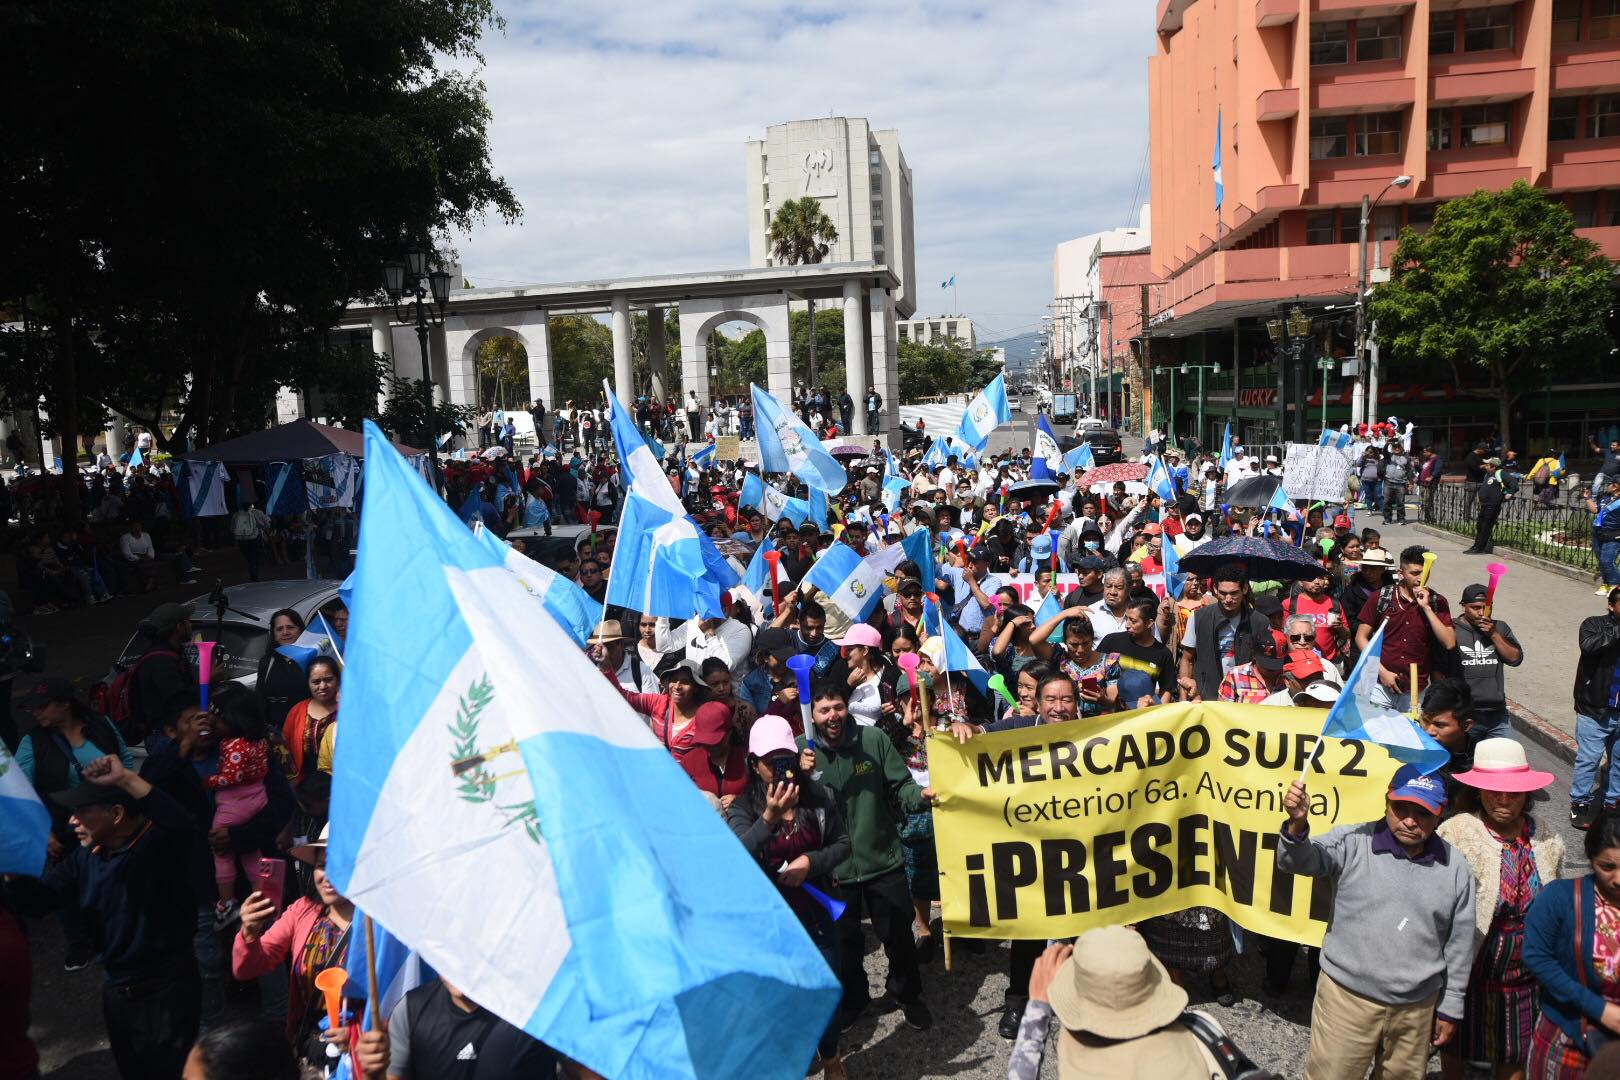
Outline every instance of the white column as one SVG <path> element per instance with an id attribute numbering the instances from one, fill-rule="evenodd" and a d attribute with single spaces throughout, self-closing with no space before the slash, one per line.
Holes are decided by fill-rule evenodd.
<path id="1" fill-rule="evenodd" d="M 899 450 L 898 423 L 901 392 L 899 385 L 895 323 L 896 315 L 893 298 L 886 289 L 872 288 L 867 291 L 867 303 L 870 349 L 872 361 L 872 381 L 883 400 L 883 409 L 879 421 L 880 430 L 868 435 L 880 435 L 891 449 Z M 864 400 L 858 406 L 864 410 Z"/>
<path id="2" fill-rule="evenodd" d="M 386 313 L 379 312 L 372 315 L 370 322 L 371 336 L 371 347 L 374 354 L 388 357 L 391 370 L 398 374 L 398 367 L 394 360 L 393 353 L 392 334 L 389 317 Z M 385 410 L 387 398 L 386 382 L 378 388 L 377 410 L 379 415 Z"/>
<path id="3" fill-rule="evenodd" d="M 614 392 L 626 407 L 634 401 L 633 373 L 631 356 L 632 346 L 631 322 L 627 296 L 618 293 L 612 298 L 611 321 L 614 367 Z"/>
<path id="4" fill-rule="evenodd" d="M 668 362 L 665 340 L 664 313 L 663 308 L 651 307 L 647 309 L 647 347 L 652 397 L 661 400 L 666 400 L 669 381 Z"/>
<path id="5" fill-rule="evenodd" d="M 866 350 L 862 322 L 862 285 L 857 279 L 845 282 L 843 290 L 843 313 L 846 372 L 846 391 L 855 403 L 852 415 L 851 435 L 868 435 L 866 427 L 865 396 L 867 382 L 866 365 Z"/>
<path id="6" fill-rule="evenodd" d="M 549 415 L 561 404 L 554 400 L 553 372 L 549 331 L 549 314 L 543 311 L 536 313 L 538 317 L 527 320 L 521 331 L 528 359 L 529 394 L 531 402 L 537 399 L 543 402 L 548 412 L 547 422 L 551 421 Z"/>
<path id="7" fill-rule="evenodd" d="M 785 293 L 769 305 L 770 316 L 767 320 L 772 326 L 767 331 L 767 390 L 786 406 L 791 405 L 793 392 L 791 362 L 790 304 Z"/>

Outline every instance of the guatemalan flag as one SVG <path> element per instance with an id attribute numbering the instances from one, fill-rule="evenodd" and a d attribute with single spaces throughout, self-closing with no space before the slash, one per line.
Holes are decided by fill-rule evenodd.
<path id="1" fill-rule="evenodd" d="M 45 870 L 51 816 L 4 743 L 0 743 L 0 872 L 32 877 L 39 877 Z"/>
<path id="2" fill-rule="evenodd" d="M 795 474 L 810 487 L 831 494 L 839 492 L 847 483 L 847 474 L 844 468 L 825 448 L 821 442 L 799 418 L 767 392 L 752 383 L 750 387 L 756 418 L 756 429 L 763 471 Z"/>
<path id="3" fill-rule="evenodd" d="M 939 636 L 943 638 L 943 667 L 945 671 L 964 673 L 982 696 L 988 694 L 988 681 L 989 675 L 977 658 L 948 623 L 942 620 L 938 627 Z"/>
<path id="4" fill-rule="evenodd" d="M 194 461 L 187 460 L 178 463 L 182 481 L 179 487 L 186 517 L 222 516 L 229 513 L 225 495 L 225 467 L 223 462 L 198 460 Z"/>
<path id="5" fill-rule="evenodd" d="M 1083 440 L 1076 447 L 1063 456 L 1061 464 L 1061 471 L 1072 476 L 1091 469 L 1095 468 L 1095 457 L 1089 443 Z"/>
<path id="6" fill-rule="evenodd" d="M 480 524 L 473 533 L 489 552 L 497 558 L 524 588 L 582 648 L 602 620 L 604 608 L 576 583 L 515 549 Z"/>
<path id="7" fill-rule="evenodd" d="M 1230 420 L 1224 426 L 1221 448 L 1218 461 L 1218 466 L 1223 472 L 1233 456 L 1233 444 Z"/>
<path id="8" fill-rule="evenodd" d="M 801 584 L 813 585 L 853 622 L 864 621 L 883 594 L 885 577 L 903 557 L 903 547 L 891 545 L 864 559 L 847 544 L 837 543 L 825 550 L 805 575 Z"/>
<path id="9" fill-rule="evenodd" d="M 812 517 L 814 508 L 811 501 L 790 497 L 774 486 L 764 482 L 757 474 L 749 473 L 745 477 L 739 496 L 739 507 L 757 507 L 772 524 L 786 517 L 796 529 Z M 821 519 L 817 522 L 825 527 Z"/>
<path id="10" fill-rule="evenodd" d="M 998 426 L 1011 420 L 1010 406 L 1005 388 L 1004 375 L 998 374 L 973 400 L 964 413 L 955 436 L 957 440 L 981 452 L 987 445 L 990 433 Z"/>
<path id="11" fill-rule="evenodd" d="M 1381 623 L 1351 673 L 1326 719 L 1322 735 L 1378 743 L 1393 757 L 1402 762 L 1416 765 L 1426 774 L 1435 772 L 1449 762 L 1450 753 L 1416 724 L 1409 716 L 1374 702 L 1371 694 L 1378 684 L 1384 630 L 1388 623 Z"/>
<path id="12" fill-rule="evenodd" d="M 882 491 L 882 502 L 887 511 L 892 514 L 898 510 L 900 501 L 905 490 L 911 487 L 913 483 L 898 475 L 892 475 L 885 478 Z"/>
<path id="13" fill-rule="evenodd" d="M 1331 447 L 1342 450 L 1347 450 L 1351 448 L 1353 439 L 1349 432 L 1334 431 L 1325 429 L 1319 435 L 1318 447 Z"/>
<path id="14" fill-rule="evenodd" d="M 1160 458 L 1154 456 L 1146 482 L 1149 491 L 1166 503 L 1172 502 L 1176 499 L 1175 485 L 1168 469 Z"/>
<path id="15" fill-rule="evenodd" d="M 1035 429 L 1030 475 L 1031 479 L 1049 479 L 1061 468 L 1063 456 L 1046 416 L 1043 412 L 1038 417 Z"/>
<path id="16" fill-rule="evenodd" d="M 616 1078 L 765 1076 L 801 1078 L 839 998 L 839 984 L 778 891 L 618 692 L 484 544 L 475 539 L 368 421 L 366 433 L 366 486 L 345 689 L 345 726 L 333 772 L 328 873 L 339 891 L 480 1005 L 598 1073 Z"/>
<path id="17" fill-rule="evenodd" d="M 276 647 L 276 652 L 292 660 L 307 672 L 311 663 L 320 655 L 341 659 L 340 640 L 321 614 L 317 613 L 294 642 Z"/>

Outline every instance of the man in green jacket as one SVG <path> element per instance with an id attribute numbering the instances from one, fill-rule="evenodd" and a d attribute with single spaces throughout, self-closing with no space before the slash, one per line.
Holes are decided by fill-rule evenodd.
<path id="1" fill-rule="evenodd" d="M 934 801 L 934 790 L 919 788 L 892 742 L 882 730 L 853 723 L 848 713 L 848 691 L 841 682 L 830 680 L 818 684 L 812 692 L 812 718 L 815 728 L 815 747 L 804 754 L 802 765 L 832 792 L 853 844 L 850 857 L 833 872 L 849 908 L 837 922 L 843 999 L 840 1022 L 847 1030 L 871 1002 L 864 966 L 861 921 L 863 909 L 884 947 L 896 996 L 907 1024 L 920 1031 L 931 1026 L 932 1015 L 921 999 L 919 964 L 912 934 L 913 904 L 905 875 L 894 804 L 904 813 L 917 812 Z"/>

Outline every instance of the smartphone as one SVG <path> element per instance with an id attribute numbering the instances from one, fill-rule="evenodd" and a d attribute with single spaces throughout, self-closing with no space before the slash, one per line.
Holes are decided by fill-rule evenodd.
<path id="1" fill-rule="evenodd" d="M 798 762 L 788 754 L 773 755 L 768 760 L 772 773 L 772 783 L 796 783 Z"/>
<path id="2" fill-rule="evenodd" d="M 282 908 L 285 891 L 287 864 L 284 858 L 261 858 L 251 874 L 253 889 L 271 900 L 274 910 L 279 912 Z"/>
<path id="3" fill-rule="evenodd" d="M 1082 690 L 1089 693 L 1096 693 L 1101 691 L 1100 680 L 1094 676 L 1087 676 L 1082 678 L 1081 683 Z"/>

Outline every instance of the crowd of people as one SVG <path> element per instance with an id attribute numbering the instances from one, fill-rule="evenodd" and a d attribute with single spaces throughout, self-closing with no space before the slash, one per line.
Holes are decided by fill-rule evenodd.
<path id="1" fill-rule="evenodd" d="M 1302 785 L 1290 791 L 1275 855 L 1282 872 L 1335 879 L 1328 940 L 1304 957 L 1315 987 L 1308 1077 L 1419 1076 L 1433 1048 L 1449 1078 L 1473 1060 L 1510 1075 L 1579 1076 L 1620 1018 L 1620 772 L 1597 794 L 1599 762 L 1620 733 L 1620 587 L 1580 629 L 1577 692 L 1581 753 L 1570 798 L 1593 874 L 1561 882 L 1562 844 L 1530 806 L 1553 777 L 1531 770 L 1508 722 L 1505 675 L 1526 653 L 1480 581 L 1451 602 L 1428 586 L 1424 548 L 1386 549 L 1376 526 L 1355 529 L 1356 498 L 1279 513 L 1225 506 L 1229 485 L 1281 469 L 1274 457 L 1162 454 L 1174 494 L 1062 475 L 1023 498 L 1013 487 L 1041 473 L 1030 452 L 950 455 L 934 466 L 875 447 L 829 500 L 827 520 L 799 522 L 741 502 L 749 465 L 668 455 L 668 479 L 702 528 L 744 560 L 768 538 L 780 557 L 770 587 L 725 594 L 719 617 L 678 621 L 610 606 L 584 648 L 779 889 L 843 986 L 842 1003 L 819 1041 L 816 1069 L 837 1080 L 878 999 L 891 998 L 911 1029 L 935 1024 L 924 994 L 941 953 L 929 740 L 1082 720 L 1178 700 L 1328 709 L 1378 626 L 1384 627 L 1375 702 L 1412 715 L 1452 756 L 1437 774 L 1397 773 L 1383 820 L 1311 836 Z M 7 882 L 0 910 L 0 964 L 13 1008 L 0 1010 L 0 1080 L 32 1076 L 35 1058 L 27 1037 L 28 949 L 17 917 L 57 913 L 72 971 L 100 961 L 106 1032 L 122 1077 L 285 1076 L 328 1069 L 344 1048 L 364 1076 L 463 1076 L 468 1046 L 482 1076 L 590 1075 L 436 978 L 406 996 L 384 1030 L 328 1029 L 317 979 L 353 949 L 355 909 L 323 873 L 332 750 L 341 722 L 342 662 L 324 656 L 302 663 L 283 651 L 306 629 L 296 610 L 274 614 L 253 689 L 223 684 L 199 702 L 187 609 L 164 603 L 141 621 L 139 659 L 116 681 L 106 717 L 58 677 L 18 686 L 30 721 L 15 758 L 54 815 L 45 877 Z M 1013 1043 L 1009 1076 L 1034 1077 L 1054 1025 L 1061 1076 L 1192 1076 L 1234 1047 L 1209 1015 L 1187 1010 L 1189 986 L 1230 1005 L 1240 994 L 1230 974 L 1240 936 L 1219 910 L 1198 907 L 1058 943 L 1011 941 L 999 1035 Z M 525 464 L 508 456 L 451 465 L 447 500 L 500 535 L 568 520 L 594 526 L 572 542 L 527 548 L 600 602 L 614 567 L 619 470 L 613 455 L 583 436 L 546 445 Z M 805 578 L 836 544 L 868 557 L 925 532 L 931 565 L 900 559 L 871 613 L 846 612 Z M 1231 536 L 1271 537 L 1308 553 L 1310 566 L 1284 580 L 1261 580 L 1238 560 L 1172 578 L 1165 567 Z M 1423 467 L 1393 439 L 1356 484 L 1362 507 L 1401 521 L 1408 483 L 1422 484 Z M 1272 1005 L 1295 993 L 1296 946 L 1249 936 L 1265 960 L 1264 996 Z M 945 654 L 946 624 L 1012 696 L 982 693 Z M 226 980 L 257 985 L 258 1022 L 227 1022 Z M 866 926 L 881 944 L 887 975 L 875 993 L 864 961 Z M 648 434 L 667 432 L 668 410 L 644 401 Z M 798 886 L 807 883 L 848 906 L 838 918 Z M 807 702 L 789 662 L 807 656 L 812 678 Z M 341 647 L 348 611 L 323 612 Z M 809 495 L 795 480 L 772 479 L 790 497 Z"/>

